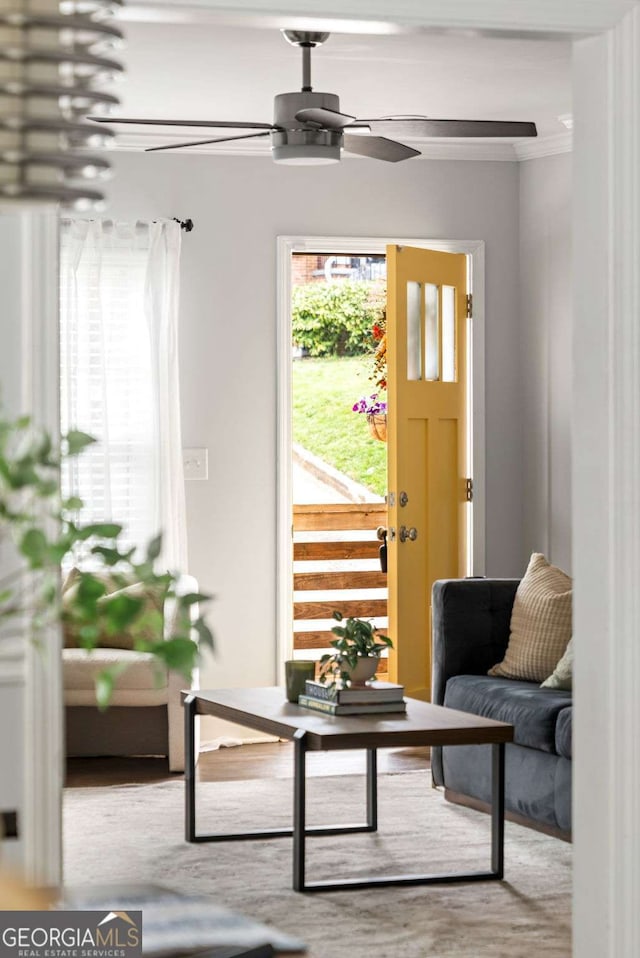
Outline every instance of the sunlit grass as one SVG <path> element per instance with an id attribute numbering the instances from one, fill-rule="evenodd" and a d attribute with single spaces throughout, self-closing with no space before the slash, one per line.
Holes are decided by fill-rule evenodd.
<path id="1" fill-rule="evenodd" d="M 376 389 L 368 378 L 372 367 L 370 357 L 306 359 L 293 361 L 293 440 L 381 497 L 386 494 L 386 444 L 370 437 L 365 415 L 352 412 L 352 406 L 362 395 L 370 395 Z"/>

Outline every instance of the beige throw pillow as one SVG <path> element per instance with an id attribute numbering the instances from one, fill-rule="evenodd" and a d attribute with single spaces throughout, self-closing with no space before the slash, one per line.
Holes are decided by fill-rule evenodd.
<path id="1" fill-rule="evenodd" d="M 573 651 L 573 639 L 571 639 L 566 649 L 564 654 L 558 663 L 553 673 L 542 683 L 541 687 L 568 691 L 572 691 Z"/>
<path id="2" fill-rule="evenodd" d="M 127 596 L 131 598 L 143 600 L 143 605 L 134 625 L 128 629 L 112 635 L 103 629 L 97 641 L 97 647 L 104 648 L 134 650 L 137 638 L 149 641 L 160 641 L 163 637 L 163 620 L 164 590 L 154 590 L 141 583 L 134 583 L 124 588 L 109 592 L 97 601 L 98 609 L 117 596 Z M 67 620 L 64 624 L 64 648 L 75 648 L 81 646 L 74 621 Z M 63 595 L 63 609 L 69 609 L 73 601 L 77 584 L 73 584 Z M 144 624 L 140 624 L 140 619 L 154 612 Z"/>
<path id="3" fill-rule="evenodd" d="M 490 675 L 541 682 L 551 675 L 563 654 L 571 638 L 572 630 L 572 579 L 561 570 L 549 564 L 542 554 L 534 553 L 516 593 L 512 612 L 510 637 L 504 659 L 489 670 Z"/>

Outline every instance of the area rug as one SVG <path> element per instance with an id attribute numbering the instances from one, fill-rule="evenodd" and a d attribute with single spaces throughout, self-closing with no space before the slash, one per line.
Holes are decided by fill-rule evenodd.
<path id="1" fill-rule="evenodd" d="M 351 891 L 304 895 L 291 891 L 292 844 L 290 839 L 190 845 L 183 840 L 184 786 L 179 780 L 147 786 L 65 789 L 65 883 L 72 886 L 110 882 L 163 884 L 187 894 L 205 895 L 218 904 L 305 940 L 308 958 L 539 958 L 571 958 L 571 846 L 509 822 L 506 827 L 505 881 Z M 379 829 L 378 833 L 310 838 L 307 843 L 307 873 L 310 880 L 375 874 L 487 869 L 490 855 L 490 822 L 486 815 L 445 802 L 442 793 L 431 788 L 425 771 L 379 775 Z M 206 783 L 198 786 L 198 832 L 286 826 L 291 821 L 292 781 L 276 779 Z M 308 781 L 308 824 L 362 821 L 364 812 L 364 776 L 316 777 Z"/>

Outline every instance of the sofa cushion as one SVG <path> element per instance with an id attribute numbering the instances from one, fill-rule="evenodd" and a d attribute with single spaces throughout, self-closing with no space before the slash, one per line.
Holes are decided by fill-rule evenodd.
<path id="1" fill-rule="evenodd" d="M 559 713 L 556 725 L 555 742 L 555 747 L 557 754 L 571 760 L 572 756 L 572 707 L 566 707 Z"/>
<path id="2" fill-rule="evenodd" d="M 537 684 L 494 677 L 471 675 L 461 675 L 450 678 L 446 687 L 444 705 L 456 709 L 514 725 L 514 743 L 552 753 L 556 752 L 556 724 L 559 713 L 572 703 L 571 693 L 547 689 L 540 689 Z"/>
<path id="3" fill-rule="evenodd" d="M 557 828 L 570 829 L 571 782 L 570 775 L 572 762 L 546 752 L 509 743 L 506 747 L 505 764 L 505 809 L 539 823 Z M 477 745 L 473 746 L 448 746 L 443 748 L 443 763 L 446 787 L 452 792 L 473 797 L 490 805 L 492 797 L 492 765 L 491 746 Z M 558 769 L 559 765 L 568 766 L 569 775 L 564 774 L 559 782 Z"/>
<path id="4" fill-rule="evenodd" d="M 489 670 L 490 675 L 541 682 L 551 675 L 563 654 L 571 638 L 572 622 L 572 580 L 563 571 L 548 563 L 542 554 L 534 553 L 531 557 L 527 570 L 516 592 L 511 619 L 509 643 L 503 660 Z"/>
<path id="5" fill-rule="evenodd" d="M 114 666 L 126 665 L 126 669 L 115 679 L 114 691 L 124 690 L 135 693 L 151 691 L 158 694 L 158 705 L 168 697 L 166 692 L 168 677 L 166 670 L 158 667 L 158 662 L 152 654 L 130 650 L 98 648 L 92 651 L 71 648 L 63 650 L 63 676 L 65 693 L 86 692 L 93 696 L 92 702 L 95 703 L 95 681 L 98 674 L 105 669 Z M 77 700 L 73 704 L 81 704 Z"/>

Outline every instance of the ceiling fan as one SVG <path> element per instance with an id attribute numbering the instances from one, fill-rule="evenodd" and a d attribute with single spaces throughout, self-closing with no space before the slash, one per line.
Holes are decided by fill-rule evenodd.
<path id="1" fill-rule="evenodd" d="M 282 30 L 286 41 L 302 49 L 303 84 L 301 91 L 276 95 L 274 102 L 274 123 L 222 121 L 206 121 L 168 120 L 93 116 L 88 118 L 97 122 L 248 130 L 253 132 L 148 148 L 147 152 L 179 149 L 188 147 L 270 136 L 273 159 L 278 162 L 292 164 L 319 164 L 340 161 L 341 150 L 389 162 L 396 162 L 420 155 L 420 151 L 388 137 L 397 135 L 408 138 L 433 137 L 529 137 L 538 135 L 534 122 L 436 119 L 416 116 L 398 116 L 363 120 L 341 112 L 339 98 L 336 94 L 314 92 L 311 85 L 311 50 L 325 42 L 330 34 L 325 32 Z"/>

